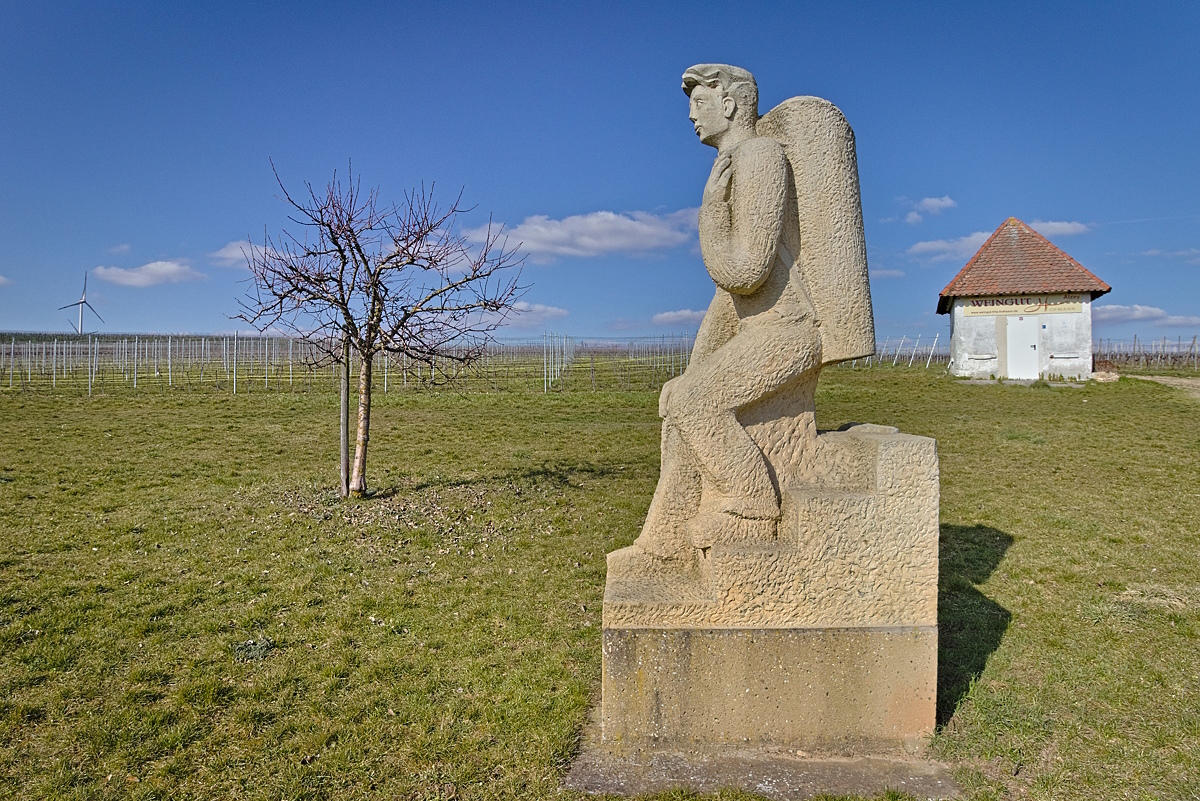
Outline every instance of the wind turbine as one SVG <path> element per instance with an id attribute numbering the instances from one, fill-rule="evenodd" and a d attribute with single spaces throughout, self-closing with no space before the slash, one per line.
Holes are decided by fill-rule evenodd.
<path id="1" fill-rule="evenodd" d="M 102 323 L 104 322 L 102 317 L 96 311 L 86 300 L 86 288 L 87 272 L 85 271 L 83 290 L 80 300 L 74 303 L 59 307 L 59 310 L 63 310 L 78 306 L 78 325 L 74 326 L 77 334 L 83 334 L 83 311 L 84 305 L 93 312 Z"/>

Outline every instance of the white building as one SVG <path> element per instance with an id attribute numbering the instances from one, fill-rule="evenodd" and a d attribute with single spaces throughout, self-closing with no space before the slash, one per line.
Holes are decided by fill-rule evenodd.
<path id="1" fill-rule="evenodd" d="M 1112 288 L 1020 220 L 1011 217 L 1004 222 L 940 294 L 937 313 L 951 315 L 951 372 L 961 376 L 1025 379 L 1048 378 L 1088 378 L 1092 370 L 1091 301 L 1109 292 Z"/>

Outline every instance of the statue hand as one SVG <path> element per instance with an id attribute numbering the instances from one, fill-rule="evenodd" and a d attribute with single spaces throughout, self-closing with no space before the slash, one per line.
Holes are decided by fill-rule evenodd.
<path id="1" fill-rule="evenodd" d="M 719 156 L 714 163 L 712 170 L 704 188 L 703 197 L 703 204 L 720 203 L 727 202 L 729 197 L 729 191 L 732 175 L 731 156 L 727 153 Z"/>

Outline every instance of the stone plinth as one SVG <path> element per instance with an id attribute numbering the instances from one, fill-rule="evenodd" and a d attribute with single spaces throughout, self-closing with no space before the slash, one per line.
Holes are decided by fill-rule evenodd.
<path id="1" fill-rule="evenodd" d="M 915 748 L 933 731 L 936 699 L 937 627 L 938 470 L 935 441 L 879 426 L 864 425 L 818 435 L 789 485 L 781 488 L 782 518 L 770 540 L 717 541 L 713 546 L 666 559 L 631 547 L 610 554 L 604 606 L 602 741 L 609 746 L 757 744 L 812 749 L 871 751 Z"/>

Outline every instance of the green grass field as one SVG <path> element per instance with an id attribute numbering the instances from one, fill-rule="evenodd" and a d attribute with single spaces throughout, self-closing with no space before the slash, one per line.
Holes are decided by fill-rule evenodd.
<path id="1" fill-rule="evenodd" d="M 572 797 L 558 786 L 599 687 L 604 554 L 635 537 L 657 478 L 658 424 L 654 393 L 471 394 L 412 392 L 376 396 L 369 478 L 376 497 L 347 504 L 336 499 L 336 398 L 326 393 L 226 395 L 190 392 L 87 397 L 0 391 L 0 795 L 24 798 L 465 799 Z M 818 397 L 820 427 L 871 421 L 938 438 L 942 470 L 939 721 L 933 754 L 957 765 L 957 775 L 970 798 L 1200 798 L 1200 571 L 1200 403 L 1175 389 L 1140 381 L 1072 388 L 967 385 L 917 368 L 826 371 Z"/>

